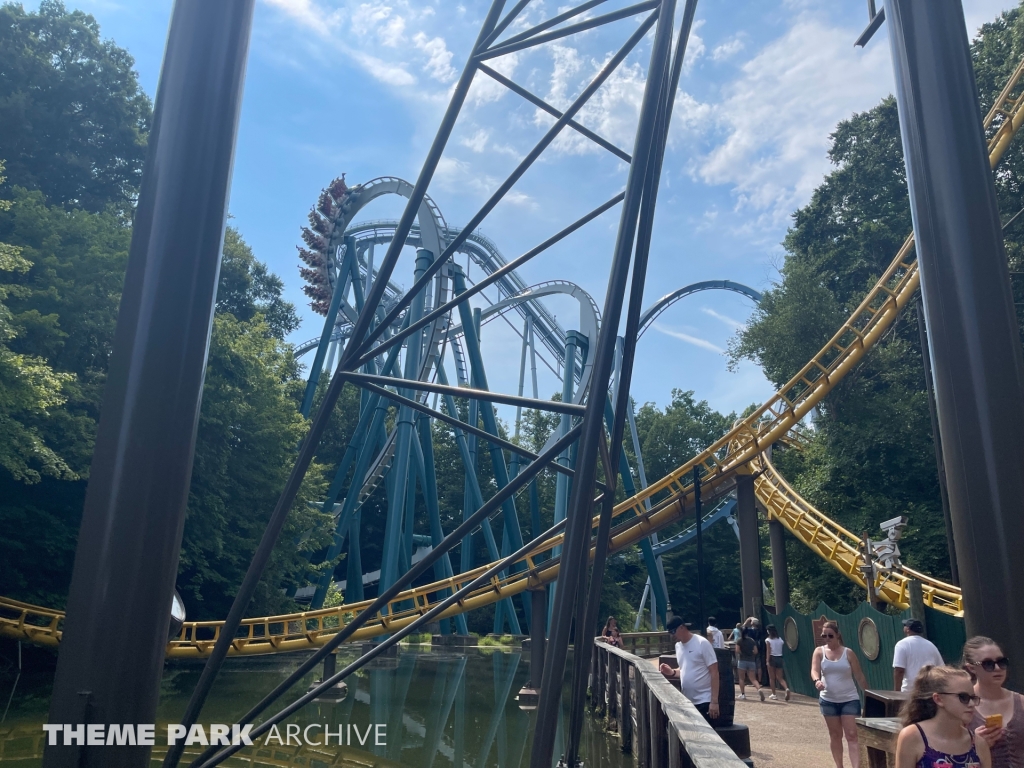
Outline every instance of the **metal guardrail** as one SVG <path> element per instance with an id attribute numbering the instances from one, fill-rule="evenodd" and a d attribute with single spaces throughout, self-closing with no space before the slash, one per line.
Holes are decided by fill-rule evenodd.
<path id="1" fill-rule="evenodd" d="M 671 682 L 666 679 L 650 661 L 596 640 L 593 644 L 591 679 L 591 703 L 606 719 L 611 729 L 617 729 L 622 749 L 633 753 L 639 765 L 648 768 L 742 768 L 745 764 L 722 739 L 698 711 Z M 636 633 L 641 634 L 659 634 L 665 637 L 665 633 Z"/>

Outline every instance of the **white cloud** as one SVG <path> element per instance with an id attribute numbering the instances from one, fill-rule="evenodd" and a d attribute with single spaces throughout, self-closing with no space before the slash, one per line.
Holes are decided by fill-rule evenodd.
<path id="1" fill-rule="evenodd" d="M 498 101 L 510 92 L 507 88 L 482 72 L 475 76 L 468 95 L 468 101 L 471 105 L 475 106 Z M 488 61 L 487 66 L 509 79 L 513 79 L 520 57 L 518 53 L 512 53 Z"/>
<path id="2" fill-rule="evenodd" d="M 472 164 L 458 158 L 446 155 L 439 161 L 434 177 L 441 188 L 448 192 L 464 192 L 471 189 L 482 199 L 490 197 L 504 180 L 480 171 L 479 163 Z M 538 208 L 536 200 L 528 194 L 513 188 L 503 196 L 502 202 L 534 211 Z"/>
<path id="3" fill-rule="evenodd" d="M 358 37 L 367 37 L 381 27 L 381 23 L 388 19 L 392 13 L 392 8 L 382 3 L 362 3 L 352 12 L 350 24 L 351 31 Z"/>
<path id="4" fill-rule="evenodd" d="M 727 326 L 734 330 L 742 330 L 746 328 L 746 324 L 740 321 L 718 312 L 708 307 L 702 307 L 701 311 L 705 314 L 713 318 L 718 320 Z"/>
<path id="5" fill-rule="evenodd" d="M 723 141 L 697 163 L 696 175 L 708 184 L 731 184 L 739 209 L 757 218 L 758 227 L 781 227 L 794 209 L 805 203 L 830 167 L 827 159 L 828 137 L 837 122 L 850 116 L 853 111 L 871 108 L 891 87 L 891 69 L 887 47 L 870 45 L 867 51 L 852 48 L 850 29 L 831 26 L 805 13 L 780 37 L 768 44 L 744 65 L 740 76 L 724 87 L 725 99 L 713 108 L 718 128 L 726 133 Z"/>
<path id="6" fill-rule="evenodd" d="M 378 36 L 382 44 L 388 47 L 397 48 L 405 39 L 404 33 L 406 23 L 404 17 L 400 16 L 395 16 L 382 25 L 378 31 Z"/>
<path id="7" fill-rule="evenodd" d="M 598 134 L 629 151 L 632 146 L 644 90 L 645 74 L 639 64 L 623 65 L 616 69 L 576 114 L 575 119 Z M 546 101 L 562 109 L 568 107 L 578 94 L 606 66 L 607 60 L 586 59 L 574 48 L 554 44 L 551 49 L 553 61 Z M 562 131 L 552 145 L 552 151 L 570 154 L 582 154 L 605 151 L 576 131 L 568 129 Z M 533 116 L 535 124 L 547 127 L 554 123 L 552 116 L 538 108 Z"/>
<path id="8" fill-rule="evenodd" d="M 439 37 L 428 38 L 422 31 L 414 35 L 413 42 L 415 47 L 427 55 L 426 71 L 433 78 L 443 83 L 448 83 L 455 79 L 457 75 L 456 71 L 451 65 L 453 54 L 449 51 L 443 38 Z"/>
<path id="9" fill-rule="evenodd" d="M 313 0 L 264 0 L 267 4 L 280 10 L 293 19 L 309 29 L 325 35 L 338 26 L 341 15 L 339 11 L 330 11 L 317 5 Z"/>
<path id="10" fill-rule="evenodd" d="M 701 19 L 693 22 L 686 49 L 683 65 L 683 70 L 688 73 L 692 68 L 702 57 L 706 51 L 706 47 L 702 37 L 698 34 L 698 30 L 705 24 L 705 20 Z"/>
<path id="11" fill-rule="evenodd" d="M 357 50 L 350 50 L 349 55 L 370 75 L 384 83 L 395 86 L 410 86 L 416 83 L 416 78 L 399 64 L 391 63 Z"/>
<path id="12" fill-rule="evenodd" d="M 445 85 L 456 79 L 457 73 L 451 64 L 453 56 L 443 36 L 430 32 L 435 11 L 433 7 L 405 0 L 358 2 L 345 0 L 263 0 L 269 5 L 278 9 L 304 30 L 333 43 L 334 48 L 347 56 L 372 77 L 387 85 L 402 88 L 419 85 L 418 89 L 407 93 L 409 97 L 433 99 L 444 96 L 449 89 L 427 88 L 413 72 L 421 72 L 427 77 Z M 407 33 L 409 29 L 419 29 L 410 41 Z"/>
<path id="13" fill-rule="evenodd" d="M 712 52 L 711 57 L 714 61 L 722 61 L 727 59 L 744 49 L 745 43 L 737 36 L 715 47 Z"/>
<path id="14" fill-rule="evenodd" d="M 654 323 L 652 327 L 661 333 L 701 348 L 720 354 L 725 354 L 725 350 L 709 341 L 698 337 L 665 327 L 658 323 Z"/>
<path id="15" fill-rule="evenodd" d="M 482 153 L 487 147 L 489 136 L 489 132 L 484 129 L 478 129 L 471 137 L 465 137 L 460 140 L 461 145 L 465 146 L 475 153 Z"/>

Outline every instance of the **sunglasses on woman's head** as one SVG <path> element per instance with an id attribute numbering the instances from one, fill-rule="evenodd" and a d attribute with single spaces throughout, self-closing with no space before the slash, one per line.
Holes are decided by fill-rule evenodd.
<path id="1" fill-rule="evenodd" d="M 997 666 L 1001 669 L 1007 669 L 1009 661 L 1007 657 L 1003 656 L 996 659 L 985 659 L 975 664 L 975 666 L 981 666 L 986 672 L 993 672 Z"/>
<path id="2" fill-rule="evenodd" d="M 969 694 L 962 692 L 937 692 L 941 695 L 955 695 L 963 706 L 978 706 L 982 699 L 978 696 Z"/>

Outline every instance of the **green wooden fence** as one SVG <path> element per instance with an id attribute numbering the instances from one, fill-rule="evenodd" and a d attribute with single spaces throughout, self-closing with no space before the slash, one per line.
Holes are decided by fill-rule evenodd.
<path id="1" fill-rule="evenodd" d="M 911 618 L 909 609 L 897 615 L 889 615 L 879 612 L 864 601 L 853 613 L 842 615 L 821 602 L 812 615 L 804 615 L 788 604 L 779 614 L 764 613 L 763 624 L 774 624 L 786 642 L 784 652 L 784 666 L 787 680 L 793 691 L 816 698 L 818 693 L 810 679 L 811 657 L 817 642 L 813 622 L 823 616 L 838 623 L 845 645 L 856 652 L 870 687 L 885 690 L 892 689 L 892 660 L 895 643 L 903 637 L 902 619 Z M 947 663 L 958 663 L 966 637 L 963 620 L 926 607 L 926 630 L 928 638 L 935 643 Z"/>

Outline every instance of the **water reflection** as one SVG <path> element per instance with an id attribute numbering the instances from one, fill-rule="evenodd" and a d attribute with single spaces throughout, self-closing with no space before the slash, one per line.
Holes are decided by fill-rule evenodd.
<path id="1" fill-rule="evenodd" d="M 529 659 L 520 652 L 467 650 L 458 652 L 403 648 L 398 658 L 381 658 L 348 679 L 348 695 L 341 701 L 316 701 L 300 710 L 279 728 L 279 739 L 269 736 L 223 763 L 227 766 L 344 766 L 354 768 L 405 766 L 412 768 L 527 768 L 536 712 L 521 711 L 514 697 L 529 678 Z M 237 660 L 225 667 L 199 722 L 203 723 L 232 723 L 301 662 L 295 656 Z M 41 766 L 45 698 L 17 710 L 17 699 L 6 724 L 0 728 L 0 765 L 4 768 Z M 158 765 L 165 752 L 166 723 L 177 723 L 201 670 L 201 665 L 169 665 L 163 681 L 153 765 Z M 602 732 L 597 722 L 585 717 L 582 751 L 587 766 L 629 768 L 633 760 L 619 751 L 618 741 Z M 556 745 L 562 745 L 567 713 L 560 714 Z M 187 765 L 204 747 L 191 745 L 182 764 Z M 339 668 L 356 655 L 348 650 L 338 658 Z M 325 730 L 331 734 L 330 745 L 323 744 Z"/>

